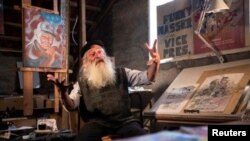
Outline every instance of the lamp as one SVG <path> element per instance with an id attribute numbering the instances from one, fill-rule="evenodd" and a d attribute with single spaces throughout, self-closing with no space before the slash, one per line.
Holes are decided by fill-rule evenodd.
<path id="1" fill-rule="evenodd" d="M 224 59 L 220 52 L 215 49 L 201 34 L 202 33 L 200 33 L 205 16 L 208 13 L 215 13 L 219 12 L 223 10 L 229 9 L 229 7 L 225 4 L 224 0 L 205 0 L 203 7 L 198 24 L 197 29 L 194 31 L 197 35 L 205 44 L 205 45 L 213 51 L 219 60 L 221 64 L 222 63 L 224 62 Z"/>

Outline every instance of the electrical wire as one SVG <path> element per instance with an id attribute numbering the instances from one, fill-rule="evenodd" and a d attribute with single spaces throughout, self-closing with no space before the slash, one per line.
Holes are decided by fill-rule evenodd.
<path id="1" fill-rule="evenodd" d="M 78 16 L 77 16 L 74 23 L 73 28 L 71 33 L 72 39 L 75 45 L 78 46 L 78 44 L 75 40 L 74 35 L 75 28 L 78 21 Z"/>

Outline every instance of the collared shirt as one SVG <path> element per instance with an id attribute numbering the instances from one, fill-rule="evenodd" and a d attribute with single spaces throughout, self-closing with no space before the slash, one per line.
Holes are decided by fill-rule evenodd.
<path id="1" fill-rule="evenodd" d="M 126 75 L 128 80 L 128 85 L 132 87 L 134 86 L 147 85 L 151 84 L 151 81 L 149 81 L 147 75 L 147 71 L 143 71 L 135 70 L 127 68 L 125 68 Z M 74 101 L 74 104 L 75 108 L 78 107 L 78 106 L 80 102 L 80 95 L 81 97 L 80 92 L 81 94 L 80 88 L 78 82 L 76 82 L 73 87 L 73 89 L 70 93 L 69 97 Z"/>

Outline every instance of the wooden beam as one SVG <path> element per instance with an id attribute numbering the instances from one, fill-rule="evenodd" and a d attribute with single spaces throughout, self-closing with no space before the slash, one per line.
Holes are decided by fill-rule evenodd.
<path id="1" fill-rule="evenodd" d="M 33 72 L 31 72 L 25 71 L 27 72 L 23 72 L 23 76 L 25 81 L 24 80 L 23 87 L 24 87 L 23 90 L 23 94 L 24 100 L 23 98 L 24 106 L 24 113 L 22 113 L 26 116 L 34 114 L 33 113 Z"/>
<path id="2" fill-rule="evenodd" d="M 10 22 L 6 22 L 5 20 L 4 24 L 7 25 L 15 27 L 17 27 L 21 28 L 22 26 L 22 24 Z"/>
<path id="3" fill-rule="evenodd" d="M 86 5 L 86 10 L 92 10 L 90 11 L 100 12 L 101 10 L 101 8 L 96 6 Z M 78 7 L 77 2 L 70 1 L 70 6 L 75 7 L 77 7 L 77 5 Z"/>
<path id="4" fill-rule="evenodd" d="M 24 8 L 30 8 L 44 11 L 45 12 L 51 13 L 58 14 L 58 12 L 56 12 L 53 10 L 49 9 L 36 6 L 27 5 L 23 5 Z"/>
<path id="5" fill-rule="evenodd" d="M 0 35 L 0 39 L 3 39 L 17 41 L 21 41 L 23 39 L 20 37 L 16 37 L 10 36 Z"/>
<path id="6" fill-rule="evenodd" d="M 21 67 L 20 69 L 21 71 L 34 72 L 57 72 L 66 73 L 67 71 L 67 69 L 61 69 L 47 68 L 33 68 L 25 67 Z"/>
<path id="7" fill-rule="evenodd" d="M 31 0 L 22 0 L 22 5 L 31 5 Z"/>
<path id="8" fill-rule="evenodd" d="M 18 53 L 22 53 L 22 50 L 12 49 L 6 48 L 2 48 L 1 47 L 0 52 L 7 52 Z"/>
<path id="9" fill-rule="evenodd" d="M 81 58 L 80 53 L 81 48 L 85 43 L 87 38 L 86 37 L 86 5 L 85 0 L 79 0 L 79 27 L 80 25 L 79 29 L 80 33 L 79 34 L 79 47 L 80 45 L 79 51 L 78 58 Z M 79 62 L 80 64 L 80 61 Z"/>
<path id="10" fill-rule="evenodd" d="M 58 0 L 53 0 L 53 11 L 57 14 L 59 14 L 58 7 Z"/>
<path id="11" fill-rule="evenodd" d="M 7 10 L 12 10 L 21 11 L 21 6 L 17 5 L 12 6 L 14 7 L 5 6 L 4 9 Z"/>
<path id="12" fill-rule="evenodd" d="M 54 85 L 54 112 L 58 113 L 59 111 L 59 103 L 60 95 L 56 85 Z M 55 73 L 55 77 L 58 78 L 59 78 L 59 73 Z"/>

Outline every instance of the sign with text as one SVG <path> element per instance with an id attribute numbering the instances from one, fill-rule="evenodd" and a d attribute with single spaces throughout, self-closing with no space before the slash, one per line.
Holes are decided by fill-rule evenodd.
<path id="1" fill-rule="evenodd" d="M 200 17 L 204 3 L 204 0 L 176 0 L 157 7 L 157 30 L 158 42 L 159 50 L 161 58 L 177 57 L 194 55 L 206 53 L 211 52 L 211 48 L 210 50 L 193 31 L 196 30 Z M 219 12 L 221 13 L 207 13 L 203 22 L 201 30 L 201 35 L 218 50 L 228 50 L 237 48 L 241 48 L 245 47 L 244 43 L 245 41 L 244 32 L 243 1 L 238 0 L 234 0 L 230 7 L 230 10 Z"/>
<path id="2" fill-rule="evenodd" d="M 160 6 L 157 7 L 157 26 L 158 42 L 159 50 L 161 58 L 166 58 L 191 54 L 193 53 L 193 34 L 191 10 L 191 0 L 176 0 L 171 2 L 164 5 Z"/>

